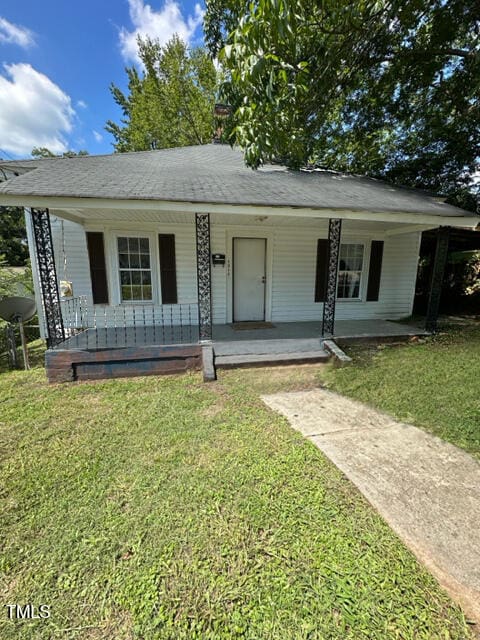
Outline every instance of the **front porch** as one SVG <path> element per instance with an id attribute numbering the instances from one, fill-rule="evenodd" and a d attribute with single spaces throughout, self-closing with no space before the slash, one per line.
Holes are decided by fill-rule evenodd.
<path id="1" fill-rule="evenodd" d="M 159 262 L 161 272 L 153 280 L 151 271 L 147 285 L 129 285 L 127 298 L 118 288 L 119 260 L 114 243 L 102 267 L 111 274 L 104 287 L 111 292 L 104 303 L 90 294 L 79 298 L 60 299 L 48 210 L 31 210 L 32 232 L 36 246 L 37 265 L 45 320 L 45 334 L 49 347 L 46 358 L 47 374 L 51 382 L 179 372 L 203 367 L 205 379 L 214 379 L 216 367 L 226 367 L 325 361 L 331 357 L 323 341 L 332 338 L 339 341 L 402 339 L 427 332 L 423 329 L 385 320 L 391 314 L 395 319 L 409 314 L 412 307 L 420 226 L 392 227 L 392 223 L 344 221 L 345 234 L 350 243 L 341 244 L 342 219 L 316 220 L 298 234 L 298 251 L 292 251 L 290 223 L 299 221 L 288 216 L 288 226 L 273 224 L 270 231 L 256 229 L 267 220 L 251 221 L 247 230 L 232 231 L 229 225 L 217 223 L 216 241 L 224 253 L 212 252 L 210 213 L 198 213 L 175 228 L 176 234 L 170 234 L 171 254 L 170 272 L 155 254 L 147 253 L 149 266 Z M 251 328 L 237 309 L 242 310 L 252 294 L 248 288 L 237 301 L 233 275 L 235 268 L 234 238 L 248 239 L 250 232 L 264 251 L 261 262 L 266 271 L 253 274 L 252 281 L 262 289 L 262 309 Z M 441 273 L 448 237 L 443 233 L 436 258 L 437 272 Z M 436 317 L 438 287 L 433 283 L 429 312 L 431 321 Z M 154 235 L 143 239 L 146 251 L 154 247 Z M 340 264 L 344 273 L 353 273 L 351 281 L 339 278 Z M 341 246 L 354 249 L 358 254 L 341 253 Z M 93 288 L 96 267 L 90 263 L 90 274 Z M 129 231 L 119 238 L 130 247 Z M 180 247 L 175 266 L 175 243 Z M 134 244 L 140 252 L 140 240 L 136 239 Z M 157 295 L 152 293 L 156 281 Z M 381 233 L 384 240 L 374 239 Z"/>
<path id="2" fill-rule="evenodd" d="M 200 369 L 203 365 L 203 350 L 199 340 L 198 324 L 166 325 L 152 325 L 91 327 L 79 331 L 48 350 L 46 360 L 48 379 L 53 382 L 180 372 L 189 369 Z M 324 349 L 321 334 L 322 322 L 281 322 L 250 329 L 244 327 L 237 329 L 234 324 L 213 325 L 211 347 L 214 368 L 227 368 L 243 366 L 261 366 L 281 364 L 295 364 L 327 361 L 331 355 Z M 428 333 L 422 327 L 413 325 L 381 320 L 337 320 L 335 327 L 334 339 L 341 343 L 370 340 L 379 341 L 403 340 Z"/>

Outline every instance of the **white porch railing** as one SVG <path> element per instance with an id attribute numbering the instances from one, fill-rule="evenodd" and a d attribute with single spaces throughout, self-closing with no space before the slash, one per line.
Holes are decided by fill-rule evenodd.
<path id="1" fill-rule="evenodd" d="M 106 348 L 155 344 L 189 343 L 198 341 L 198 303 L 186 303 L 159 305 L 149 304 L 111 305 L 97 305 L 89 304 L 85 296 L 60 300 L 66 340 L 58 348 Z"/>

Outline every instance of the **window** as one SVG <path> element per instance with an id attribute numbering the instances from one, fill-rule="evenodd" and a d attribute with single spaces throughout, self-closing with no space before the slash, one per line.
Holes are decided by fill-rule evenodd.
<path id="1" fill-rule="evenodd" d="M 150 247 L 149 239 L 144 237 L 117 237 L 120 284 L 120 296 L 122 302 L 131 301 L 152 301 L 152 277 Z"/>
<path id="2" fill-rule="evenodd" d="M 337 295 L 337 299 L 351 299 L 360 298 L 360 287 L 363 265 L 364 244 L 341 244 L 340 249 L 338 272 Z"/>

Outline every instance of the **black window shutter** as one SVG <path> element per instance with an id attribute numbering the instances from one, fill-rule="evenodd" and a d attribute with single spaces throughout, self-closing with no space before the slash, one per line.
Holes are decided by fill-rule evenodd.
<path id="1" fill-rule="evenodd" d="M 175 244 L 175 236 L 172 234 L 159 234 L 159 249 L 160 271 L 161 281 L 162 303 L 167 304 L 177 304 L 177 288 L 176 267 Z"/>
<path id="2" fill-rule="evenodd" d="M 86 232 L 90 268 L 90 272 L 92 288 L 93 304 L 108 304 L 109 300 L 106 268 L 103 232 Z"/>
<path id="3" fill-rule="evenodd" d="M 384 245 L 384 241 L 377 241 L 375 240 L 371 242 L 371 246 L 369 270 L 367 293 L 367 301 L 378 301 L 379 295 Z"/>
<path id="4" fill-rule="evenodd" d="M 326 289 L 328 266 L 329 246 L 328 239 L 319 239 L 317 245 L 316 281 L 315 282 L 315 302 L 325 302 Z"/>

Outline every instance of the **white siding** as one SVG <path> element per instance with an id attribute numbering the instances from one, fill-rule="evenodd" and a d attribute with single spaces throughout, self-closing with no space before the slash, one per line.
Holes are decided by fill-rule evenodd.
<path id="1" fill-rule="evenodd" d="M 212 266 L 212 296 L 213 318 L 214 324 L 225 324 L 227 320 L 227 283 L 228 263 L 224 266 Z M 223 226 L 213 224 L 211 230 L 211 249 L 212 253 L 227 254 L 226 237 L 226 228 Z"/>
<path id="2" fill-rule="evenodd" d="M 350 233 L 342 237 L 342 242 L 357 242 L 365 244 L 364 264 L 361 287 L 362 291 L 362 300 L 348 301 L 338 300 L 336 306 L 336 318 L 341 319 L 396 319 L 411 314 L 413 304 L 417 267 L 420 233 L 401 234 L 389 237 L 357 235 Z M 323 232 L 317 229 L 277 230 L 275 236 L 273 272 L 272 321 L 315 320 L 321 318 L 322 304 L 314 302 L 315 277 L 317 242 L 318 238 L 327 237 L 326 228 Z M 365 302 L 370 246 L 371 239 L 385 239 L 379 298 L 378 302 Z"/>
<path id="3" fill-rule="evenodd" d="M 92 294 L 86 237 L 84 229 L 80 224 L 65 220 L 63 221 L 54 216 L 51 216 L 51 221 L 53 244 L 58 281 L 64 280 L 71 281 L 73 286 L 73 297 L 86 296 L 90 303 L 92 300 Z M 64 258 L 66 255 L 66 265 Z"/>

